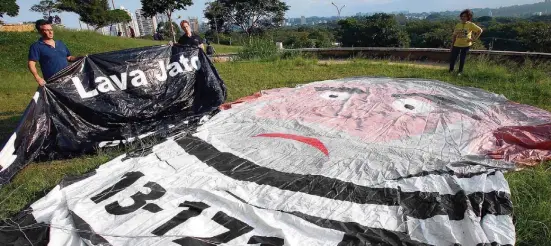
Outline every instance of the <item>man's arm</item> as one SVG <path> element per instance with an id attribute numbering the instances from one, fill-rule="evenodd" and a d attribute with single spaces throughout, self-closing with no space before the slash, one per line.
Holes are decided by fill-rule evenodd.
<path id="1" fill-rule="evenodd" d="M 204 40 L 199 36 L 198 35 L 198 39 L 200 43 L 199 46 L 203 51 L 205 51 L 204 44 Z"/>
<path id="2" fill-rule="evenodd" d="M 40 52 L 36 45 L 31 45 L 30 50 L 29 48 L 28 63 L 28 68 L 31 73 L 35 79 L 39 86 L 43 86 L 46 84 L 45 80 L 41 77 L 40 76 L 36 68 L 36 63 L 40 58 Z"/>
<path id="3" fill-rule="evenodd" d="M 36 81 L 39 85 L 39 86 L 43 86 L 46 84 L 45 80 L 40 77 L 36 68 L 36 61 L 30 60 L 28 62 L 28 66 L 29 70 L 34 77 Z"/>
<path id="4" fill-rule="evenodd" d="M 78 59 L 76 57 L 72 56 L 70 51 L 67 46 L 63 43 L 63 44 L 65 47 L 67 55 L 67 61 L 70 62 L 74 62 Z"/>

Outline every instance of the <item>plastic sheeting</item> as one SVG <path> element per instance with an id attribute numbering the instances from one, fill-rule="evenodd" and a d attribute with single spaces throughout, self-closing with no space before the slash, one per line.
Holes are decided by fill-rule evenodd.
<path id="1" fill-rule="evenodd" d="M 167 133 L 179 129 L 192 127 L 198 118 L 215 110 L 226 98 L 226 92 L 223 82 L 219 77 L 208 57 L 198 48 L 170 46 L 155 46 L 90 55 L 73 64 L 57 74 L 43 87 L 39 88 L 25 112 L 16 131 L 9 139 L 0 152 L 0 185 L 8 182 L 18 171 L 37 158 L 47 160 L 70 157 L 93 152 L 98 148 L 131 142 L 145 137 Z"/>
<path id="2" fill-rule="evenodd" d="M 171 137 L 137 157 L 122 155 L 83 177 L 66 179 L 48 194 L 2 226 L 0 241 L 5 244 L 31 242 L 36 245 L 180 245 L 515 245 L 515 236 L 510 189 L 502 173 L 522 164 L 550 158 L 548 150 L 550 113 L 533 107 L 513 103 L 501 96 L 476 89 L 458 87 L 435 81 L 376 78 L 354 78 L 314 83 L 298 87 L 269 90 L 224 106 L 223 110 L 193 132 Z"/>

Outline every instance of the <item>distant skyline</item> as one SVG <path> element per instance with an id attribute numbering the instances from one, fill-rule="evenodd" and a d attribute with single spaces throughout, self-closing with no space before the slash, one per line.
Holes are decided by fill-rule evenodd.
<path id="1" fill-rule="evenodd" d="M 359 12 L 381 12 L 408 11 L 412 13 L 419 12 L 428 12 L 454 10 L 459 10 L 467 8 L 495 8 L 514 5 L 528 4 L 542 2 L 544 0 L 465 0 L 461 1 L 453 0 L 333 0 L 338 6 L 347 5 L 340 14 L 343 16 L 352 16 Z M 286 18 L 299 18 L 302 16 L 336 16 L 337 12 L 330 0 L 283 0 L 290 6 L 290 10 L 286 12 Z M 40 0 L 17 0 L 17 3 L 20 7 L 19 15 L 15 17 L 4 16 L 3 20 L 7 23 L 15 23 L 27 21 L 34 21 L 41 18 L 41 13 L 32 12 L 29 10 L 32 5 L 37 4 Z M 184 19 L 191 17 L 199 17 L 200 21 L 204 18 L 203 11 L 207 0 L 194 0 L 194 5 L 183 11 L 178 11 L 173 14 L 173 20 L 180 21 L 177 17 L 180 16 Z M 64 12 L 60 14 L 63 24 L 71 28 L 79 28 L 78 14 Z M 134 14 L 136 10 L 141 8 L 141 4 L 140 0 L 114 0 L 117 8 L 123 6 Z M 83 23 L 83 28 L 87 27 Z M 111 0 L 109 0 L 109 4 L 111 5 Z"/>

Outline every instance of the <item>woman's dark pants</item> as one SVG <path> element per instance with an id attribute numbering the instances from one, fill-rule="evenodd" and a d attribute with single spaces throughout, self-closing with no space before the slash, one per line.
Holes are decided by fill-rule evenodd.
<path id="1" fill-rule="evenodd" d="M 460 59 L 459 72 L 460 73 L 464 72 L 463 71 L 464 66 L 467 54 L 470 48 L 471 47 L 458 47 L 454 46 L 452 49 L 451 53 L 450 64 L 450 72 L 454 71 L 456 61 L 457 61 L 458 55 Z"/>

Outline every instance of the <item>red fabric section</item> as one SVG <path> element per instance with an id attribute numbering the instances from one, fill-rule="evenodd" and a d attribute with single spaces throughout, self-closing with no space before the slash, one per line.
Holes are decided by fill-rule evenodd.
<path id="1" fill-rule="evenodd" d="M 503 127 L 494 131 L 494 135 L 498 142 L 497 145 L 501 147 L 497 150 L 488 154 L 493 158 L 498 159 L 503 159 L 524 165 L 537 165 L 542 161 L 551 160 L 551 123 L 537 126 L 521 126 Z"/>
<path id="2" fill-rule="evenodd" d="M 253 94 L 253 95 L 241 98 L 233 102 L 227 103 L 222 104 L 219 108 L 222 110 L 226 110 L 231 109 L 233 105 L 251 101 L 256 99 L 262 96 L 261 92 L 257 92 Z"/>
<path id="3" fill-rule="evenodd" d="M 261 134 L 254 137 L 256 137 L 280 138 L 298 141 L 307 144 L 316 148 L 319 150 L 327 156 L 329 156 L 329 154 L 328 150 L 324 144 L 319 140 L 318 139 L 301 136 L 289 134 L 273 133 L 269 133 L 271 134 Z"/>

